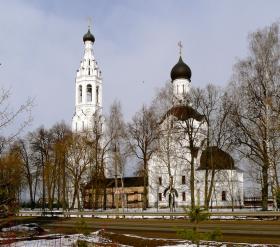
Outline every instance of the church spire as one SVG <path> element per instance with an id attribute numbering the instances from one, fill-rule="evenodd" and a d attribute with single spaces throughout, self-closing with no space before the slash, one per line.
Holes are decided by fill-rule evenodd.
<path id="1" fill-rule="evenodd" d="M 183 46 L 181 41 L 178 42 L 179 51 L 179 55 L 181 58 L 182 54 L 182 50 Z"/>
<path id="2" fill-rule="evenodd" d="M 95 40 L 95 38 L 91 32 L 90 29 L 91 31 L 91 19 L 92 18 L 88 17 L 88 30 L 87 32 L 83 37 L 84 44 L 86 41 L 91 41 L 93 44 Z"/>
<path id="3" fill-rule="evenodd" d="M 90 30 L 90 25 L 88 31 L 83 37 L 84 45 L 84 54 L 79 67 L 77 71 L 76 78 L 76 89 L 75 112 L 72 122 L 72 130 L 76 132 L 90 130 L 92 127 L 93 116 L 97 114 L 102 115 L 102 81 L 101 72 L 95 59 L 93 49 L 93 44 L 95 39 Z"/>

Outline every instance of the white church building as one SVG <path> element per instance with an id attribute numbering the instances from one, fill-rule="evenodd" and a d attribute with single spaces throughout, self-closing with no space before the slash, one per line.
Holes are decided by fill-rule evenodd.
<path id="1" fill-rule="evenodd" d="M 243 206 L 243 172 L 235 167 L 233 158 L 227 153 L 217 147 L 205 147 L 206 129 L 206 123 L 204 120 L 204 116 L 192 108 L 192 104 L 186 98 L 191 86 L 191 69 L 183 61 L 181 55 L 178 62 L 171 70 L 171 79 L 173 90 L 173 106 L 164 115 L 160 125 L 161 136 L 159 142 L 159 147 L 149 164 L 148 176 L 149 188 L 149 194 L 148 198 L 150 207 L 169 207 L 173 208 L 191 205 L 191 195 L 192 191 L 191 186 L 193 186 L 193 197 L 196 205 L 204 206 L 205 188 L 205 174 L 207 169 L 209 173 L 207 191 L 209 188 L 211 175 L 214 171 L 213 188 L 209 207 L 239 207 Z M 190 183 L 192 177 L 194 182 Z M 191 156 L 191 149 L 193 153 Z"/>
<path id="2" fill-rule="evenodd" d="M 205 173 L 206 170 L 215 167 L 215 176 L 214 187 L 211 199 L 210 206 L 217 207 L 243 206 L 243 173 L 235 167 L 233 158 L 227 153 L 216 147 L 209 147 L 206 151 L 203 141 L 205 137 L 206 122 L 201 114 L 191 107 L 191 103 L 183 104 L 186 95 L 189 91 L 191 86 L 191 69 L 183 61 L 181 55 L 178 62 L 171 70 L 171 77 L 173 89 L 174 105 L 166 113 L 163 117 L 160 126 L 162 135 L 159 141 L 160 148 L 149 163 L 148 178 L 148 201 L 150 207 L 170 207 L 171 199 L 175 207 L 190 205 L 190 174 L 194 172 L 194 192 L 196 205 L 204 205 Z M 73 132 L 80 132 L 91 129 L 93 125 L 93 120 L 95 115 L 102 116 L 102 76 L 93 52 L 93 46 L 95 39 L 89 28 L 88 31 L 83 37 L 84 47 L 84 54 L 77 71 L 75 85 L 75 112 L 72 121 L 72 128 Z M 191 120 L 194 133 L 192 143 L 194 147 L 195 155 L 191 156 L 187 147 L 190 146 L 190 141 L 186 135 L 182 140 L 182 132 L 187 126 L 185 125 L 187 120 Z M 190 167 L 191 161 L 191 157 L 193 157 L 194 169 Z M 211 157 L 210 162 L 208 157 Z"/>

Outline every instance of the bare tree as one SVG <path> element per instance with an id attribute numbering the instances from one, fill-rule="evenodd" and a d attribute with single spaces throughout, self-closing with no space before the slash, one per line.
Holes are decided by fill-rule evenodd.
<path id="1" fill-rule="evenodd" d="M 67 171 L 70 176 L 70 182 L 72 185 L 72 200 L 70 208 L 74 208 L 76 205 L 81 210 L 81 196 L 80 198 L 82 187 L 82 183 L 86 182 L 89 175 L 88 173 L 90 164 L 90 154 L 89 145 L 87 144 L 87 140 L 86 136 L 78 134 L 73 134 L 69 140 L 67 151 Z"/>
<path id="2" fill-rule="evenodd" d="M 117 201 L 116 205 L 118 209 L 118 199 L 119 193 L 121 196 L 122 210 L 124 210 L 124 200 L 125 200 L 123 192 L 124 190 L 124 179 L 123 181 L 124 175 L 125 165 L 128 154 L 126 143 L 127 139 L 126 137 L 125 126 L 120 102 L 114 101 L 110 108 L 110 114 L 107 123 L 107 135 L 111 143 L 111 159 L 113 167 L 110 167 L 114 174 L 110 174 L 115 176 L 115 185 L 116 189 L 115 189 Z M 118 185 L 118 177 L 120 178 L 122 190 L 119 192 Z"/>
<path id="3" fill-rule="evenodd" d="M 270 26 L 256 32 L 250 35 L 249 46 L 250 53 L 248 57 L 238 62 L 235 66 L 234 76 L 232 85 L 233 93 L 231 97 L 231 102 L 233 106 L 231 119 L 236 131 L 234 131 L 237 148 L 241 154 L 261 168 L 262 182 L 261 186 L 262 196 L 262 206 L 263 210 L 267 210 L 268 206 L 269 184 L 275 174 L 272 169 L 273 157 L 273 153 L 279 153 L 279 146 L 274 146 L 276 137 L 278 139 L 280 106 L 279 102 L 280 88 L 280 53 L 279 30 L 279 24 L 275 23 Z"/>
<path id="4" fill-rule="evenodd" d="M 41 169 L 42 187 L 42 206 L 44 210 L 46 203 L 46 198 L 48 201 L 48 207 L 52 207 L 53 200 L 52 193 L 52 188 L 54 185 L 54 180 L 56 176 L 55 171 L 53 168 L 52 157 L 52 138 L 51 133 L 47 130 L 45 128 L 41 127 L 34 132 L 30 134 L 31 149 L 32 147 L 34 157 L 36 160 L 35 162 L 39 165 Z"/>
<path id="5" fill-rule="evenodd" d="M 54 166 L 56 177 L 55 186 L 53 186 L 53 197 L 55 197 L 55 189 L 56 191 L 57 206 L 61 205 L 64 210 L 67 208 L 67 180 L 68 176 L 66 168 L 67 166 L 67 155 L 69 144 L 70 139 L 72 134 L 70 128 L 63 122 L 55 124 L 50 131 L 53 137 L 53 154 Z"/>
<path id="6" fill-rule="evenodd" d="M 0 90 L 0 130 L 1 136 L 6 136 L 5 138 L 1 138 L 0 143 L 1 147 L 5 143 L 9 143 L 14 140 L 15 136 L 16 138 L 32 120 L 31 114 L 31 110 L 33 105 L 33 99 L 28 99 L 20 106 L 14 110 L 10 105 L 11 95 L 10 91 L 2 88 Z"/>
<path id="7" fill-rule="evenodd" d="M 18 153 L 14 149 L 10 149 L 5 152 L 5 154 L 2 154 L 0 158 L 0 205 L 1 211 L 5 210 L 6 211 L 10 211 L 14 209 L 17 204 L 18 206 L 18 200 L 21 186 L 23 182 L 23 177 L 21 171 L 22 166 L 20 158 L 18 157 Z"/>
<path id="8" fill-rule="evenodd" d="M 9 149 L 8 144 L 11 144 L 13 140 L 17 137 L 32 120 L 31 115 L 31 111 L 33 103 L 33 100 L 29 99 L 20 106 L 13 109 L 10 102 L 11 100 L 11 95 L 10 91 L 2 88 L 0 90 L 0 159 L 4 158 L 3 155 L 7 158 L 4 159 L 1 168 L 1 174 L 0 191 L 6 191 L 7 193 L 11 193 L 11 195 L 6 195 L 13 198 L 14 194 L 11 190 L 7 190 L 6 185 L 11 184 L 9 181 L 9 176 L 5 176 L 5 174 L 12 174 L 8 171 L 13 168 L 11 167 L 16 165 L 15 163 L 10 167 L 5 165 L 8 158 L 13 156 L 6 157 L 5 155 L 4 153 Z M 7 206 L 0 198 L 0 206 Z M 17 182 L 21 181 L 19 175 Z"/>
<path id="9" fill-rule="evenodd" d="M 158 89 L 154 98 L 152 102 L 151 108 L 152 108 L 156 117 L 159 121 L 160 122 L 168 110 L 171 109 L 174 104 L 175 98 L 174 100 L 173 89 L 172 85 L 169 80 L 164 86 L 164 87 Z"/>
<path id="10" fill-rule="evenodd" d="M 160 137 L 158 146 L 156 154 L 156 157 L 160 163 L 162 167 L 158 168 L 162 170 L 160 172 L 166 171 L 168 176 L 168 186 L 165 188 L 164 193 L 165 196 L 168 195 L 168 201 L 169 207 L 172 212 L 175 210 L 175 199 L 178 195 L 177 189 L 175 186 L 175 178 L 182 172 L 180 169 L 182 166 L 180 157 L 181 155 L 180 149 L 178 149 L 178 143 L 180 136 L 180 130 L 178 130 L 178 126 L 173 116 L 169 116 L 171 117 L 162 123 L 161 122 L 160 131 Z"/>
<path id="11" fill-rule="evenodd" d="M 194 209 L 196 204 L 195 199 L 195 190 L 196 178 L 195 173 L 196 165 L 195 161 L 198 155 L 198 150 L 201 149 L 204 144 L 205 140 L 205 127 L 204 116 L 198 113 L 195 109 L 197 109 L 197 105 L 193 104 L 193 106 L 191 107 L 187 105 L 179 108 L 174 108 L 173 112 L 174 111 L 182 112 L 183 113 L 180 117 L 180 121 L 178 121 L 179 126 L 178 127 L 181 132 L 181 136 L 179 140 L 182 150 L 182 154 L 180 158 L 185 161 L 186 164 L 189 169 L 189 183 L 191 194 L 191 208 Z"/>
<path id="12" fill-rule="evenodd" d="M 219 87 L 209 84 L 205 88 L 201 89 L 197 88 L 192 90 L 192 95 L 193 101 L 197 102 L 198 111 L 204 116 L 205 124 L 206 136 L 205 144 L 204 146 L 205 150 L 211 150 L 210 147 L 213 146 L 226 151 L 231 149 L 233 144 L 231 137 L 232 130 L 232 126 L 229 119 L 231 110 L 231 106 L 228 99 L 227 93 Z M 205 167 L 204 188 L 204 207 L 208 209 L 214 188 L 215 184 L 215 175 L 219 172 L 214 165 L 214 161 L 212 159 L 212 155 L 210 152 L 206 152 L 206 163 L 211 165 Z"/>
<path id="13" fill-rule="evenodd" d="M 106 164 L 108 157 L 108 153 L 110 148 L 111 138 L 107 136 L 106 130 L 104 126 L 104 117 L 97 112 L 93 115 L 90 129 L 85 132 L 86 136 L 87 143 L 89 150 L 89 177 L 91 185 L 91 195 L 90 200 L 93 208 L 98 208 L 101 200 L 103 201 L 103 208 L 106 209 Z M 104 195 L 101 198 L 100 195 Z"/>
<path id="14" fill-rule="evenodd" d="M 172 108 L 174 99 L 172 90 L 173 91 L 170 81 L 165 86 L 158 91 L 152 103 L 152 108 L 158 120 L 159 118 L 158 133 L 159 137 L 156 151 L 153 157 L 154 161 L 154 167 L 150 167 L 150 172 L 156 175 L 158 171 L 160 174 L 160 177 L 149 177 L 151 187 L 156 186 L 157 194 L 160 192 L 163 186 L 163 195 L 167 198 L 170 211 L 175 211 L 175 201 L 178 196 L 178 192 L 176 186 L 176 177 L 182 173 L 181 168 L 182 166 L 180 157 L 181 155 L 180 149 L 178 147 L 178 141 L 180 137 L 180 131 L 178 128 L 178 124 L 176 124 L 177 119 L 173 115 L 167 116 L 166 114 L 168 110 Z M 165 179 L 167 178 L 168 182 L 167 186 L 163 185 L 162 182 L 163 177 L 161 175 L 163 175 Z M 157 195 L 157 204 L 159 203 L 159 199 Z M 156 188 L 150 188 L 151 190 Z"/>
<path id="15" fill-rule="evenodd" d="M 35 208 L 35 204 L 36 196 L 35 198 L 36 193 L 37 185 L 36 179 L 39 177 L 35 175 L 38 174 L 38 167 L 36 167 L 32 161 L 32 157 L 31 156 L 32 154 L 30 149 L 29 142 L 25 139 L 20 139 L 16 141 L 14 145 L 13 145 L 19 156 L 20 157 L 23 168 L 23 173 L 28 186 L 31 208 Z"/>
<path id="16" fill-rule="evenodd" d="M 130 149 L 134 156 L 140 160 L 141 164 L 141 170 L 143 175 L 144 183 L 143 205 L 143 209 L 146 209 L 148 205 L 147 194 L 147 185 L 148 169 L 148 165 L 149 161 L 157 148 L 158 130 L 158 125 L 156 117 L 153 109 L 143 106 L 141 110 L 135 114 L 132 120 L 128 125 L 127 131 Z"/>

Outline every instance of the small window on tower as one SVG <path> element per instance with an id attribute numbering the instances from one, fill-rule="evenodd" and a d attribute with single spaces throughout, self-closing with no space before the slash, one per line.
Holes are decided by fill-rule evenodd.
<path id="1" fill-rule="evenodd" d="M 186 201 L 186 193 L 184 192 L 182 192 L 182 201 Z"/>
<path id="2" fill-rule="evenodd" d="M 78 94 L 79 96 L 78 95 L 79 99 L 78 102 L 81 103 L 82 101 L 82 85 L 79 86 L 79 90 Z"/>
<path id="3" fill-rule="evenodd" d="M 99 88 L 97 85 L 96 90 L 96 104 L 100 103 L 99 102 Z"/>
<path id="4" fill-rule="evenodd" d="M 182 176 L 182 184 L 186 184 L 186 177 L 184 176 Z"/>
<path id="5" fill-rule="evenodd" d="M 226 191 L 222 191 L 222 201 L 227 201 L 226 195 Z"/>
<path id="6" fill-rule="evenodd" d="M 88 75 L 90 75 L 90 68 L 88 68 Z"/>
<path id="7" fill-rule="evenodd" d="M 89 67 L 90 65 L 90 58 L 89 60 Z"/>
<path id="8" fill-rule="evenodd" d="M 182 85 L 183 91 L 183 95 L 185 92 L 185 85 Z"/>
<path id="9" fill-rule="evenodd" d="M 162 183 L 162 177 L 159 177 L 158 179 L 158 183 L 161 187 Z"/>
<path id="10" fill-rule="evenodd" d="M 158 193 L 158 201 L 162 201 L 162 193 Z"/>
<path id="11" fill-rule="evenodd" d="M 87 102 L 91 102 L 92 100 L 92 87 L 89 83 L 87 86 Z"/>

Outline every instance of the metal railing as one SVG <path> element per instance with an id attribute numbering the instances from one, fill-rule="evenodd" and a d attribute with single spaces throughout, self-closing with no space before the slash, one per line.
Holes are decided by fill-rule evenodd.
<path id="1" fill-rule="evenodd" d="M 90 211 L 59 211 L 61 210 L 51 211 L 30 210 L 26 211 L 22 210 L 17 213 L 17 216 L 25 216 L 48 217 L 81 217 L 104 218 L 160 218 L 167 219 L 182 218 L 187 219 L 188 217 L 187 213 L 183 212 L 110 212 L 102 211 L 104 212 Z M 280 219 L 280 211 L 259 211 L 257 212 L 244 211 L 240 212 L 211 212 L 211 219 L 242 219 L 257 218 L 266 219 L 271 218 L 276 219 Z"/>

